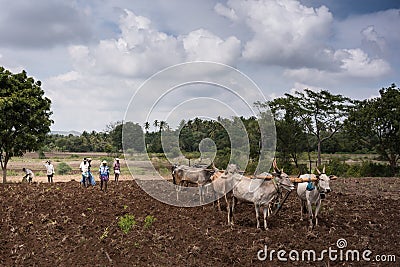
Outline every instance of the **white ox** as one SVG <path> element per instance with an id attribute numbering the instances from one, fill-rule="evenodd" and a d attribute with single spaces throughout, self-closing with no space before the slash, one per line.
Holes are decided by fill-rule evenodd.
<path id="1" fill-rule="evenodd" d="M 318 224 L 318 213 L 320 209 L 322 201 L 325 197 L 325 194 L 331 192 L 330 185 L 330 180 L 336 179 L 336 176 L 332 175 L 328 177 L 325 172 L 325 168 L 324 166 L 322 173 L 316 168 L 318 174 L 316 177 L 318 181 L 311 182 L 312 188 L 308 187 L 309 182 L 298 183 L 297 188 L 297 194 L 300 199 L 301 203 L 301 220 L 303 220 L 303 213 L 306 213 L 308 210 L 309 220 L 309 225 L 312 230 L 313 226 L 314 228 L 313 219 L 315 219 L 315 226 L 319 225 Z M 303 174 L 299 178 L 309 179 L 315 176 L 311 174 Z M 315 205 L 315 212 L 313 215 L 312 206 Z"/>
<path id="2" fill-rule="evenodd" d="M 224 172 L 221 172 L 213 166 L 215 172 L 213 176 L 211 177 L 212 181 L 212 186 L 214 197 L 217 201 L 218 210 L 221 211 L 220 203 L 220 199 L 222 196 L 225 198 L 227 213 L 228 224 L 231 224 L 231 198 L 228 198 L 227 194 L 231 191 L 234 185 L 233 175 L 239 173 L 239 167 L 235 164 L 229 164 Z"/>
<path id="3" fill-rule="evenodd" d="M 184 184 L 188 185 L 190 183 L 198 185 L 199 191 L 200 205 L 204 204 L 204 192 L 203 188 L 206 184 L 211 182 L 211 177 L 215 171 L 201 168 L 192 167 L 181 165 L 173 165 L 171 169 L 172 172 L 173 182 L 177 187 L 177 201 L 179 196 L 178 194 L 181 188 Z"/>
<path id="4" fill-rule="evenodd" d="M 263 207 L 264 228 L 267 229 L 267 216 L 269 212 L 269 207 L 270 203 L 279 193 L 282 187 L 283 189 L 290 190 L 294 189 L 294 185 L 290 180 L 289 176 L 281 170 L 278 169 L 275 160 L 273 164 L 275 172 L 272 174 L 276 177 L 274 179 L 270 180 L 259 178 L 250 179 L 239 174 L 233 174 L 232 178 L 234 182 L 233 194 L 232 209 L 232 217 L 231 222 L 233 225 L 233 216 L 235 204 L 235 198 L 242 201 L 254 203 L 256 215 L 257 223 L 257 228 L 260 228 L 259 213 L 260 208 Z"/>

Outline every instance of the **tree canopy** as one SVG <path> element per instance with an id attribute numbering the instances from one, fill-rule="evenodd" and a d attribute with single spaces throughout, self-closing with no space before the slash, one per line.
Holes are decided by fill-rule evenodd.
<path id="1" fill-rule="evenodd" d="M 35 81 L 32 77 L 28 77 L 24 70 L 20 73 L 14 74 L 0 66 L 0 159 L 3 172 L 3 182 L 6 182 L 6 174 L 7 164 L 11 157 L 16 156 L 21 156 L 24 152 L 38 149 L 41 145 L 50 129 L 52 121 L 50 117 L 52 113 L 50 110 L 51 100 L 44 96 L 44 91 L 42 90 L 40 81 Z"/>
<path id="2" fill-rule="evenodd" d="M 354 138 L 358 138 L 363 144 L 377 151 L 385 160 L 389 161 L 393 174 L 395 173 L 395 169 L 400 156 L 400 89 L 394 84 L 387 88 L 382 88 L 379 92 L 381 96 L 363 101 L 358 101 L 354 109 L 352 109 L 346 123 L 347 128 Z"/>

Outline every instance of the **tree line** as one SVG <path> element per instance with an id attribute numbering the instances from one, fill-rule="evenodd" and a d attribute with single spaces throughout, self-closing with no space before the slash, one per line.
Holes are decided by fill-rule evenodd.
<path id="1" fill-rule="evenodd" d="M 336 95 L 324 90 L 316 92 L 308 89 L 283 96 L 264 103 L 255 103 L 261 114 L 269 109 L 273 116 L 275 122 L 277 143 L 276 144 L 277 157 L 285 163 L 292 163 L 296 168 L 301 169 L 298 156 L 307 154 L 310 162 L 317 161 L 317 165 L 321 165 L 321 153 L 378 153 L 381 158 L 389 163 L 392 173 L 396 174 L 400 151 L 400 89 L 393 83 L 392 85 L 379 91 L 380 96 L 364 100 L 353 100 L 341 95 Z M 203 139 L 209 138 L 215 143 L 217 156 L 215 160 L 222 165 L 227 164 L 231 151 L 232 142 L 225 126 L 239 119 L 247 131 L 250 149 L 249 153 L 250 161 L 256 163 L 259 156 L 261 136 L 257 117 L 246 117 L 224 118 L 220 117 L 216 120 L 206 120 L 198 118 L 182 120 L 176 129 L 171 129 L 169 125 L 163 121 L 146 122 L 141 125 L 131 122 L 110 124 L 105 132 L 85 132 L 80 136 L 47 136 L 45 143 L 47 149 L 54 149 L 64 151 L 80 151 L 121 152 L 123 148 L 122 143 L 122 131 L 125 127 L 125 139 L 127 145 L 123 147 L 129 151 L 136 152 L 162 153 L 166 152 L 161 143 L 162 134 L 174 133 L 179 136 L 179 150 L 187 154 L 199 152 L 199 145 Z M 314 152 L 318 153 L 316 159 L 311 158 Z M 150 131 L 150 125 L 155 126 L 156 130 Z M 169 151 L 178 155 L 180 151 Z"/>
<path id="2" fill-rule="evenodd" d="M 188 156 L 199 151 L 199 144 L 206 138 L 210 138 L 215 146 L 216 156 L 215 161 L 221 166 L 225 166 L 230 156 L 236 154 L 247 145 L 243 138 L 234 137 L 231 141 L 227 128 L 237 132 L 237 125 L 244 125 L 248 137 L 249 161 L 248 171 L 253 171 L 260 155 L 261 133 L 259 125 L 260 121 L 257 117 L 247 117 L 219 118 L 215 120 L 205 120 L 198 118 L 183 120 L 177 128 L 173 129 L 164 121 L 145 122 L 141 125 L 133 122 L 117 122 L 109 124 L 104 132 L 84 132 L 79 136 L 70 135 L 66 136 L 49 134 L 51 123 L 51 100 L 44 96 L 40 81 L 36 81 L 24 71 L 14 74 L 0 66 L 0 161 L 3 172 L 3 181 L 5 181 L 7 164 L 11 157 L 19 156 L 28 151 L 41 151 L 56 150 L 60 151 L 121 153 L 122 151 L 129 152 L 168 153 L 178 155 L 182 152 Z M 400 155 L 400 89 L 393 83 L 389 87 L 380 89 L 378 97 L 362 100 L 354 100 L 341 95 L 336 95 L 326 90 L 314 91 L 307 89 L 283 96 L 264 103 L 253 103 L 260 112 L 259 118 L 270 111 L 274 119 L 277 140 L 276 145 L 277 156 L 281 161 L 293 164 L 300 171 L 299 156 L 306 153 L 311 163 L 312 152 L 317 152 L 317 164 L 321 165 L 321 153 L 335 153 L 339 152 L 356 153 L 377 153 L 389 164 L 392 175 L 397 174 L 397 165 Z M 171 149 L 162 146 L 162 136 L 171 136 L 171 134 L 180 137 L 177 146 Z M 157 130 L 150 131 L 152 124 Z"/>

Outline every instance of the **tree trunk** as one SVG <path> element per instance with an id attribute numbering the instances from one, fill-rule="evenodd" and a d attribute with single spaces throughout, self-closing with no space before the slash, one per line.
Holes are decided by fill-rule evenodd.
<path id="1" fill-rule="evenodd" d="M 321 166 L 321 140 L 318 140 L 318 159 L 317 163 L 318 167 Z"/>
<path id="2" fill-rule="evenodd" d="M 391 157 L 389 160 L 391 171 L 392 176 L 395 176 L 396 174 L 396 167 L 397 163 L 395 158 Z"/>
<path id="3" fill-rule="evenodd" d="M 6 183 L 7 182 L 6 178 L 7 172 L 6 165 L 4 165 L 3 169 L 2 167 L 3 175 L 3 183 Z"/>
<path id="4" fill-rule="evenodd" d="M 7 174 L 7 166 L 9 159 L 9 154 L 7 153 L 5 153 L 4 157 L 3 155 L 1 152 L 0 156 L 0 160 L 1 166 L 3 173 L 3 183 L 6 183 L 7 182 L 6 178 Z"/>

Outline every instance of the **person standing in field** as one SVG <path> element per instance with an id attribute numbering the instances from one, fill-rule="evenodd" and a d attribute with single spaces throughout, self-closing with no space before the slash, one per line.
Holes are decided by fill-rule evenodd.
<path id="1" fill-rule="evenodd" d="M 100 182 L 101 180 L 100 188 L 102 192 L 103 190 L 103 182 L 104 184 L 104 191 L 107 192 L 107 183 L 109 179 L 109 167 L 107 165 L 107 161 L 103 160 L 101 166 L 100 164 L 99 172 Z"/>
<path id="2" fill-rule="evenodd" d="M 48 180 L 49 183 L 53 183 L 53 176 L 55 172 L 54 167 L 50 160 L 48 160 L 44 166 L 45 166 L 46 170 L 46 172 Z"/>
<path id="3" fill-rule="evenodd" d="M 118 183 L 119 175 L 120 177 L 120 162 L 119 158 L 115 158 L 115 160 L 113 166 L 115 178 L 115 182 Z"/>
<path id="4" fill-rule="evenodd" d="M 82 178 L 81 183 L 82 184 L 85 186 L 86 186 L 86 178 L 89 178 L 89 164 L 86 158 L 84 158 L 79 167 L 80 170 L 82 174 Z"/>
<path id="5" fill-rule="evenodd" d="M 96 184 L 95 180 L 91 172 L 91 163 L 92 159 L 91 158 L 87 158 L 88 166 L 88 170 L 89 180 L 92 186 L 95 186 Z"/>
<path id="6" fill-rule="evenodd" d="M 28 177 L 28 182 L 31 183 L 34 177 L 34 173 L 29 169 L 25 168 L 21 169 L 25 172 L 25 176 L 23 177 L 23 181 L 26 181 Z"/>

